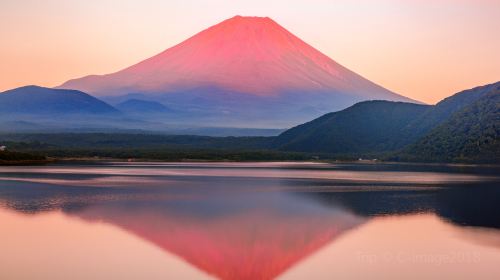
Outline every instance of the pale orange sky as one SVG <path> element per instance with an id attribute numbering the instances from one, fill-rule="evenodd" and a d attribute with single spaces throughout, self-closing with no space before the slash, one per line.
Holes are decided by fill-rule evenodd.
<path id="1" fill-rule="evenodd" d="M 235 15 L 269 16 L 302 39 L 353 71 L 395 92 L 428 103 L 433 103 L 460 90 L 500 80 L 500 0 L 356 0 L 319 0 L 315 1 L 281 0 L 228 1 L 218 0 L 205 1 L 185 0 L 180 1 L 128 0 L 44 0 L 0 0 L 0 91 L 28 84 L 56 86 L 69 79 L 92 74 L 102 74 L 114 72 L 158 53 L 210 26 Z"/>

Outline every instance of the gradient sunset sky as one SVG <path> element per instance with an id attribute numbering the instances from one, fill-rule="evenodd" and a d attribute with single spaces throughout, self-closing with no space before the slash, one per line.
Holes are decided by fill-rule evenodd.
<path id="1" fill-rule="evenodd" d="M 431 104 L 460 90 L 500 80 L 500 0 L 360 0 L 356 1 L 338 0 L 277 0 L 229 1 L 215 0 L 207 1 L 185 0 L 176 1 L 132 0 L 0 0 L 0 91 L 24 85 L 58 86 L 69 79 L 92 74 L 104 74 L 117 71 L 158 53 L 210 26 L 235 15 L 268 16 L 305 41 L 353 71 L 397 93 Z"/>

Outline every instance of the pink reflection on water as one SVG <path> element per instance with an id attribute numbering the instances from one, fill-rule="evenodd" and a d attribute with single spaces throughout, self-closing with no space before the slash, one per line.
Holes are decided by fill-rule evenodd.
<path id="1" fill-rule="evenodd" d="M 382 217 L 374 218 L 360 227 L 320 250 L 314 255 L 285 273 L 280 279 L 330 279 L 334 276 L 339 279 L 385 279 L 389 280 L 412 279 L 497 279 L 500 274 L 500 250 L 494 247 L 480 245 L 475 241 L 471 242 L 470 238 L 484 240 L 487 232 L 488 240 L 498 240 L 500 236 L 500 230 L 460 227 L 445 222 L 433 214 L 418 214 L 420 215 Z M 466 234 L 469 238 L 463 238 Z"/>
<path id="2" fill-rule="evenodd" d="M 232 177 L 276 178 L 349 178 L 389 182 L 397 177 L 410 182 L 421 182 L 426 175 L 431 182 L 446 182 L 458 180 L 476 180 L 482 176 L 423 172 L 398 172 L 286 169 L 272 168 L 273 164 L 280 166 L 284 163 L 265 164 L 262 168 L 244 164 L 218 163 L 161 164 L 137 163 L 102 167 L 98 166 L 11 167 L 0 169 L 1 182 L 7 181 L 4 187 L 6 194 L 0 201 L 17 202 L 29 212 L 34 202 L 22 200 L 27 192 L 19 192 L 17 201 L 10 188 L 21 188 L 31 182 L 52 184 L 53 196 L 37 198 L 44 204 L 54 204 L 46 209 L 65 209 L 42 214 L 19 215 L 0 207 L 0 279 L 133 279 L 200 279 L 214 277 L 225 279 L 271 279 L 279 276 L 285 279 L 401 279 L 401 274 L 406 279 L 436 278 L 470 279 L 477 276 L 482 279 L 497 276 L 500 261 L 499 230 L 490 229 L 460 227 L 445 222 L 432 213 L 382 218 L 361 217 L 337 204 L 326 204 L 285 192 L 273 192 L 268 190 L 285 190 L 298 187 L 285 184 L 267 185 L 255 180 L 236 191 L 232 191 L 231 181 L 240 186 L 249 180 L 230 181 L 229 188 L 216 188 Z M 92 192 L 80 196 L 78 191 L 57 195 L 62 186 L 132 187 L 140 191 L 148 187 L 167 186 L 172 183 L 181 187 L 169 192 L 115 192 L 108 189 L 106 193 Z M 224 176 L 222 180 L 206 184 L 207 188 L 193 188 L 188 191 L 176 192 L 191 186 L 191 181 L 180 180 L 179 176 L 210 177 Z M 364 190 L 364 186 L 336 186 L 329 190 L 340 192 Z M 306 189 L 326 191 L 328 186 L 305 186 Z M 204 186 L 205 178 L 197 178 L 198 186 Z M 21 181 L 29 183 L 10 186 L 11 181 Z M 377 186 L 375 190 L 384 190 L 384 186 Z M 363 204 L 356 207 L 363 213 Z"/>
<path id="3" fill-rule="evenodd" d="M 39 279 L 44 280 L 86 280 L 91 279 L 98 280 L 121 279 L 127 280 L 146 279 L 157 280 L 172 279 L 211 279 L 212 277 L 190 265 L 175 256 L 116 227 L 100 223 L 88 223 L 81 220 L 72 218 L 59 212 L 53 212 L 30 216 L 18 214 L 0 208 L 0 279 L 11 280 Z"/>
<path id="4" fill-rule="evenodd" d="M 289 215 L 268 208 L 236 214 L 229 213 L 217 218 L 206 219 L 197 215 L 185 215 L 177 213 L 161 212 L 146 208 L 129 211 L 122 209 L 102 207 L 96 207 L 77 215 L 87 220 L 104 222 L 118 226 L 152 243 L 170 253 L 175 254 L 194 266 L 210 274 L 222 279 L 273 279 L 300 261 L 361 223 L 365 220 L 345 212 L 318 211 L 308 214 Z"/>

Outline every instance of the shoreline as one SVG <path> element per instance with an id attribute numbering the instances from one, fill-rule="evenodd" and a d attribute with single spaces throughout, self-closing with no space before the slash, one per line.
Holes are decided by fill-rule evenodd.
<path id="1" fill-rule="evenodd" d="M 117 158 L 76 157 L 58 158 L 49 157 L 44 160 L 16 160 L 12 161 L 0 160 L 0 166 L 23 166 L 66 163 L 96 163 L 94 164 L 115 162 L 120 163 L 177 163 L 221 163 L 225 162 L 230 163 L 249 163 L 254 162 L 258 163 L 265 162 L 281 162 L 286 163 L 290 162 L 305 163 L 341 164 L 377 165 L 396 165 L 419 166 L 439 166 L 462 167 L 483 167 L 500 168 L 500 164 L 482 163 L 440 163 L 418 162 L 401 162 L 393 161 L 371 160 L 320 160 L 316 159 L 302 160 L 241 160 L 219 159 L 208 160 L 206 159 L 189 159 L 163 160 L 143 158 L 133 158 L 129 159 Z"/>
<path id="2" fill-rule="evenodd" d="M 56 162 L 56 160 L 50 159 L 46 159 L 44 160 L 0 160 L 0 167 L 3 166 L 22 166 L 37 165 L 41 165 L 48 164 Z"/>

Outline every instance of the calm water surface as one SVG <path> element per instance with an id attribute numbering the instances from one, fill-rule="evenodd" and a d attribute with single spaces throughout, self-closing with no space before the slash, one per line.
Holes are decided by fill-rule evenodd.
<path id="1" fill-rule="evenodd" d="M 491 167 L 470 167 L 367 164 L 275 163 L 106 163 L 102 164 L 74 164 L 28 167 L 0 167 L 0 279 L 297 279 L 498 279 L 500 270 L 500 169 Z"/>

